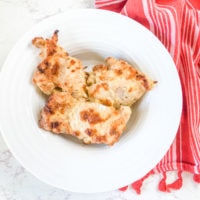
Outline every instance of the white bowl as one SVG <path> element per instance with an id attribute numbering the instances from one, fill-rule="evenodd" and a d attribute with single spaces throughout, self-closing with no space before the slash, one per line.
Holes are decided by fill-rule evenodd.
<path id="1" fill-rule="evenodd" d="M 56 187 L 70 191 L 88 193 L 108 191 L 119 188 L 139 179 L 152 169 L 162 158 L 170 146 L 176 134 L 180 119 L 182 104 L 182 98 L 179 78 L 174 63 L 166 49 L 152 33 L 135 21 L 124 16 L 108 11 L 89 9 L 69 11 L 65 13 L 51 17 L 36 25 L 19 40 L 10 53 L 3 67 L 0 79 L 0 89 L 1 93 L 0 104 L 0 125 L 3 136 L 7 144 L 14 155 L 26 169 L 41 180 Z M 42 130 L 38 126 L 39 111 L 44 105 L 45 99 L 31 82 L 33 71 L 39 62 L 38 51 L 31 44 L 31 40 L 36 36 L 50 37 L 55 29 L 59 29 L 59 44 L 65 48 L 71 55 L 80 58 L 86 66 L 90 66 L 102 62 L 106 57 L 111 56 L 124 59 L 135 65 L 145 73 L 158 82 L 154 89 L 147 93 L 133 108 L 133 113 L 126 130 L 118 143 L 111 147 L 102 145 L 85 145 L 70 137 L 65 138 Z"/>

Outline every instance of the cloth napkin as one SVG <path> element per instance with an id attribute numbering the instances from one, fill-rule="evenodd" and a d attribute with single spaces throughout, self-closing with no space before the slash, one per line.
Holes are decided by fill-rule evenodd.
<path id="1" fill-rule="evenodd" d="M 181 119 L 178 131 L 176 137 L 168 151 L 161 161 L 148 173 L 139 180 L 130 185 L 137 193 L 141 193 L 141 187 L 144 180 L 150 175 L 156 173 L 162 174 L 162 177 L 158 186 L 159 190 L 168 192 L 172 189 L 179 189 L 182 185 L 182 171 L 192 172 L 194 181 L 200 183 L 200 1 L 198 0 L 96 0 L 95 3 L 96 8 L 99 8 L 109 10 L 123 14 L 137 21 L 153 32 L 164 45 L 172 57 L 176 66 L 181 81 L 183 98 L 183 106 Z M 168 171 L 175 171 L 177 174 L 177 178 L 173 183 L 167 184 L 166 180 Z M 124 186 L 121 190 L 126 190 L 128 186 Z"/>

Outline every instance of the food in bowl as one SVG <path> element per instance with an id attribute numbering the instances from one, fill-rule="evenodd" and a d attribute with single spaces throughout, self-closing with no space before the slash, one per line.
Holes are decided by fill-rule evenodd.
<path id="1" fill-rule="evenodd" d="M 33 77 L 33 82 L 47 97 L 46 103 L 40 113 L 39 126 L 45 130 L 50 131 L 56 134 L 61 134 L 72 135 L 87 144 L 102 144 L 113 145 L 118 141 L 125 130 L 131 114 L 131 106 L 143 96 L 147 92 L 153 88 L 156 82 L 124 60 L 111 57 L 106 58 L 105 63 L 94 66 L 90 72 L 86 72 L 84 66 L 80 60 L 69 55 L 64 48 L 58 45 L 58 31 L 55 31 L 52 37 L 48 39 L 41 37 L 36 37 L 32 40 L 32 44 L 41 50 L 40 54 L 41 60 L 34 72 Z"/>

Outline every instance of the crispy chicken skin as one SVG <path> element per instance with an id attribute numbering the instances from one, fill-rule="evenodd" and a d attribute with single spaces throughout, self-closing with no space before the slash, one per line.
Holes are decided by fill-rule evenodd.
<path id="1" fill-rule="evenodd" d="M 53 92 L 49 97 L 47 102 L 45 106 L 41 111 L 41 118 L 39 122 L 41 128 L 59 134 L 69 134 L 74 136 L 81 140 L 85 143 L 104 144 L 112 145 L 118 141 L 126 126 L 131 114 L 131 109 L 127 106 L 122 106 L 118 109 L 113 108 L 115 107 L 106 106 L 96 102 L 89 102 L 83 99 L 79 100 L 79 101 L 66 92 Z"/>
<path id="2" fill-rule="evenodd" d="M 41 37 L 36 37 L 32 40 L 32 44 L 41 50 L 40 56 L 42 60 L 35 71 L 33 76 L 33 80 L 34 84 L 38 86 L 43 93 L 50 95 L 54 90 L 58 90 L 68 92 L 73 96 L 77 97 L 77 98 L 81 97 L 85 97 L 87 96 L 85 91 L 86 87 L 86 74 L 83 69 L 84 68 L 81 62 L 77 59 L 68 55 L 68 53 L 61 47 L 57 45 L 58 37 L 58 31 L 55 31 L 53 35 L 50 39 L 45 39 Z"/>
<path id="3" fill-rule="evenodd" d="M 89 97 L 93 101 L 97 101 L 102 103 L 106 105 L 118 107 L 122 105 L 130 106 L 143 96 L 146 92 L 152 88 L 155 82 L 149 78 L 141 72 L 125 61 L 123 60 L 118 60 L 112 57 L 108 57 L 105 61 L 105 65 L 98 65 L 94 67 L 92 72 L 91 72 L 87 81 L 88 86 L 87 88 Z"/>

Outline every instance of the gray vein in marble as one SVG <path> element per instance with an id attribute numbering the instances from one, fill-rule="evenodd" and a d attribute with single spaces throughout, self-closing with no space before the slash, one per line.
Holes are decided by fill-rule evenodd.
<path id="1" fill-rule="evenodd" d="M 109 197 L 105 200 L 129 200 L 124 196 L 122 195 L 124 194 L 117 194 L 119 195 L 114 195 L 110 197 Z"/>
<path id="2" fill-rule="evenodd" d="M 1 165 L 5 165 L 7 168 L 11 168 L 10 161 L 10 160 L 12 157 L 12 155 L 9 150 L 7 150 L 3 151 L 0 155 L 0 163 Z"/>

